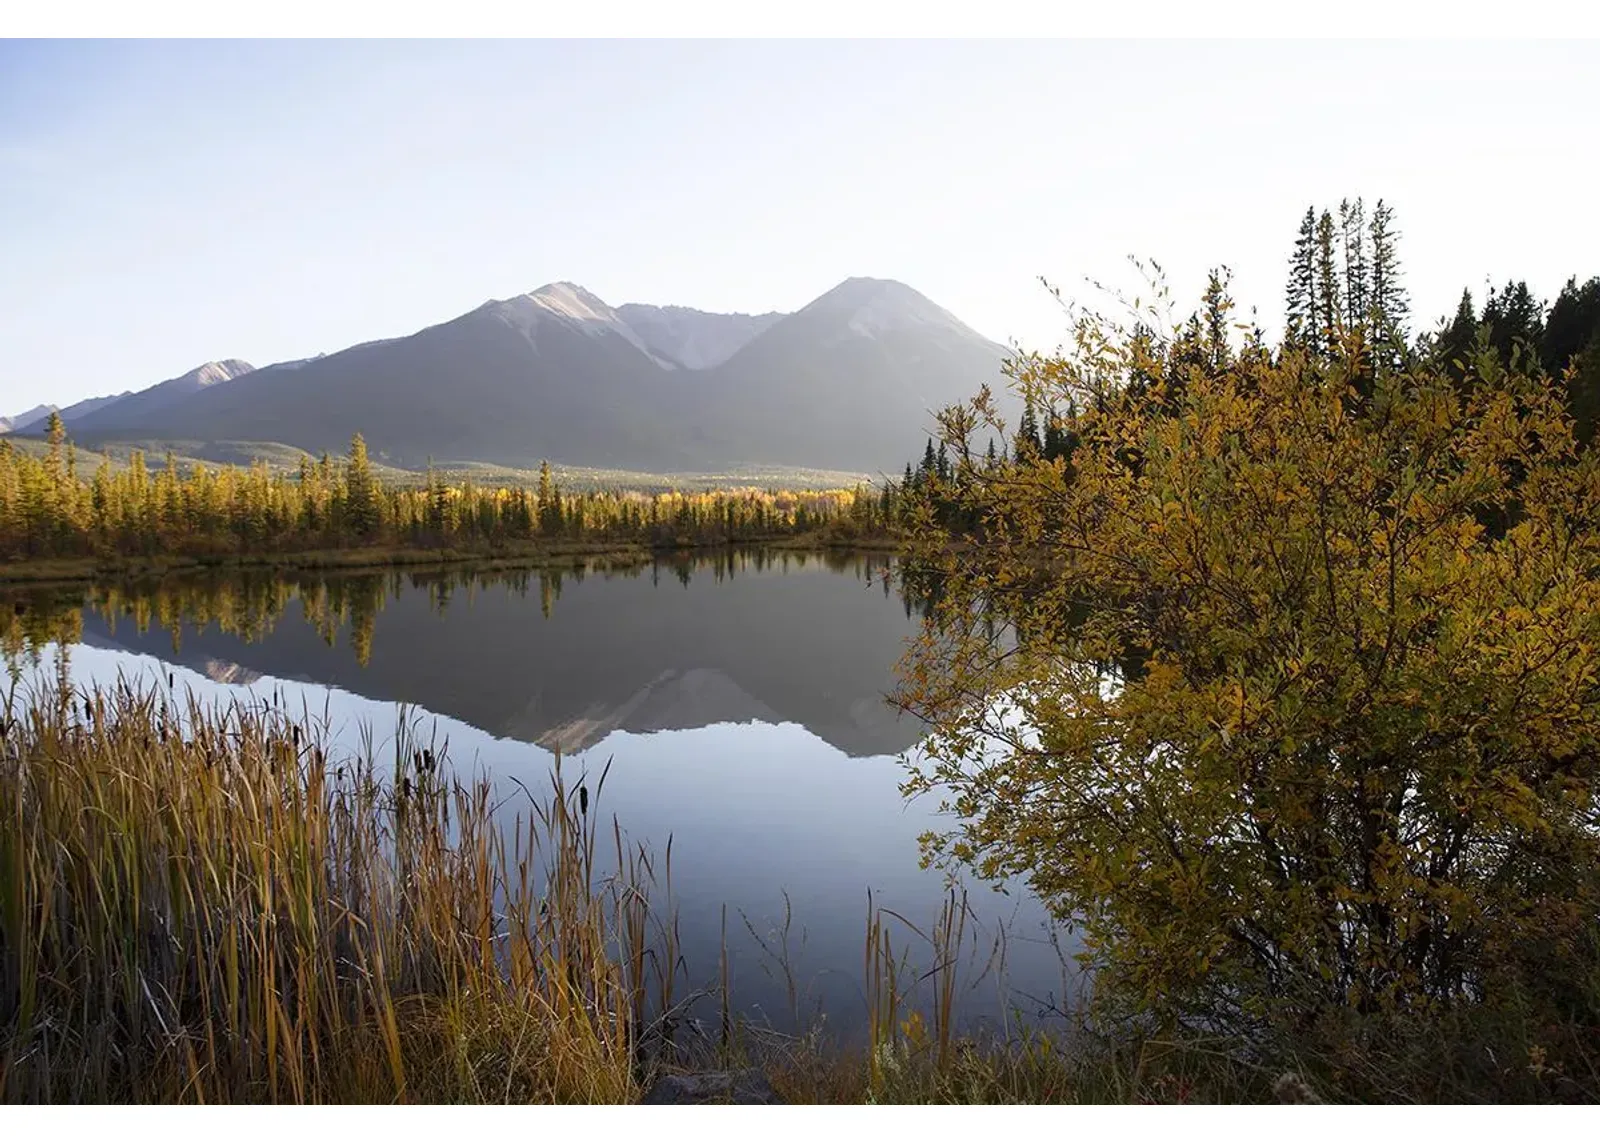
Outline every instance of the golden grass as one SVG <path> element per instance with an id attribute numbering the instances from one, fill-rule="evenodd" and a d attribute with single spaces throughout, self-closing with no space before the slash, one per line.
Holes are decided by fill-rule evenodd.
<path id="1" fill-rule="evenodd" d="M 650 885 L 625 878 L 595 879 L 593 816 L 579 811 L 557 772 L 549 796 L 510 825 L 496 820 L 487 783 L 463 784 L 445 777 L 438 757 L 400 734 L 388 774 L 373 755 L 337 758 L 281 709 L 177 705 L 154 692 L 75 695 L 58 685 L 0 730 L 0 1096 L 9 1101 L 305 1102 L 624 1101 L 637 1095 L 631 1060 L 644 984 L 639 966 L 613 955 L 616 934 L 642 942 Z"/>

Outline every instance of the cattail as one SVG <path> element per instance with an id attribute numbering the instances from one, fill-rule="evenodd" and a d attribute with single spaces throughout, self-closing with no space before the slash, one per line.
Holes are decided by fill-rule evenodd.
<path id="1" fill-rule="evenodd" d="M 1310 1087 L 1296 1073 L 1286 1072 L 1277 1079 L 1273 1086 L 1273 1092 L 1279 1103 L 1286 1104 L 1319 1104 L 1323 1102 Z"/>

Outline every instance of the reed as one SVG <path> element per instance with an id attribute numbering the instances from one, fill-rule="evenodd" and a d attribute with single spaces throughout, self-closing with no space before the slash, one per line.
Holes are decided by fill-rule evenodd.
<path id="1" fill-rule="evenodd" d="M 550 792 L 507 820 L 487 781 L 463 781 L 402 722 L 391 768 L 380 766 L 372 742 L 347 757 L 329 753 L 325 723 L 289 717 L 280 704 L 220 707 L 126 685 L 77 695 L 59 679 L 32 696 L 10 694 L 0 729 L 0 1091 L 6 1101 L 182 1102 L 621 1101 L 636 1095 L 635 1053 L 645 1007 L 645 934 L 654 869 L 639 859 L 597 879 L 587 787 L 579 785 L 580 810 L 556 769 Z"/>

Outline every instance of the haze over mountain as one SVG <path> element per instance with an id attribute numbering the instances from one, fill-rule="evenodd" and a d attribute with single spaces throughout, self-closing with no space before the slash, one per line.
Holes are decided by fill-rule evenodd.
<path id="1" fill-rule="evenodd" d="M 685 307 L 626 304 L 617 308 L 617 314 L 642 340 L 656 359 L 686 370 L 702 370 L 721 364 L 746 344 L 786 315 L 776 312 L 759 315 L 709 313 Z"/>
<path id="2" fill-rule="evenodd" d="M 86 445 L 120 439 L 278 442 L 314 451 L 340 452 L 358 430 L 379 459 L 411 468 L 437 462 L 482 461 L 523 466 L 541 461 L 637 470 L 686 471 L 764 463 L 870 472 L 893 471 L 920 452 L 937 407 L 972 396 L 984 382 L 998 389 L 1005 348 L 984 338 L 913 289 L 895 281 L 852 277 L 793 315 L 714 314 L 676 306 L 610 305 L 579 285 L 563 281 L 499 301 L 404 337 L 364 343 L 339 352 L 258 369 L 238 360 L 216 361 L 139 393 L 76 406 L 62 414 L 74 439 Z"/>

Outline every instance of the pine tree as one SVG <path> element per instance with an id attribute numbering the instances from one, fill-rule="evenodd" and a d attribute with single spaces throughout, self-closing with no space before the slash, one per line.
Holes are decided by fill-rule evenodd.
<path id="1" fill-rule="evenodd" d="M 1342 313 L 1337 262 L 1334 224 L 1331 213 L 1325 210 L 1318 220 L 1316 231 L 1316 323 L 1317 345 L 1324 352 L 1329 352 L 1339 337 Z"/>
<path id="2" fill-rule="evenodd" d="M 65 439 L 65 427 L 59 412 L 53 411 L 48 415 L 46 436 L 48 444 L 47 465 L 51 497 L 62 495 L 66 479 L 63 450 Z"/>
<path id="3" fill-rule="evenodd" d="M 346 467 L 346 517 L 349 527 L 356 535 L 364 537 L 374 535 L 378 530 L 380 521 L 376 486 L 363 436 L 358 432 L 353 435 L 349 449 Z"/>
<path id="4" fill-rule="evenodd" d="M 547 461 L 542 461 L 540 471 L 537 495 L 537 509 L 541 533 L 547 536 L 556 535 L 560 528 L 560 523 L 553 482 Z"/>
<path id="5" fill-rule="evenodd" d="M 1042 450 L 1042 442 L 1037 419 L 1037 414 L 1031 397 L 1026 397 L 1014 448 L 1014 452 L 1019 462 L 1028 456 L 1037 456 Z"/>
<path id="6" fill-rule="evenodd" d="M 1579 286 L 1575 277 L 1567 281 L 1546 316 L 1541 347 L 1541 359 L 1546 372 L 1558 377 L 1573 360 L 1600 337 L 1600 275 Z"/>
<path id="7" fill-rule="evenodd" d="M 1371 261 L 1368 303 L 1374 341 L 1389 347 L 1390 351 L 1404 346 L 1407 336 L 1408 301 L 1401 277 L 1401 265 L 1397 249 L 1399 234 L 1394 228 L 1392 207 L 1380 199 L 1375 207 L 1370 224 Z"/>
<path id="8" fill-rule="evenodd" d="M 1357 197 L 1354 201 L 1342 200 L 1339 207 L 1340 237 L 1344 258 L 1345 321 L 1348 329 L 1368 332 L 1369 279 L 1363 199 Z"/>
<path id="9" fill-rule="evenodd" d="M 1482 323 L 1489 327 L 1489 341 L 1503 364 L 1510 365 L 1514 353 L 1536 352 L 1543 341 L 1543 308 L 1533 296 L 1525 281 L 1508 282 L 1502 291 L 1492 292 L 1485 305 Z"/>
<path id="10" fill-rule="evenodd" d="M 1433 355 L 1440 368 L 1457 381 L 1462 381 L 1471 367 L 1471 360 L 1479 325 L 1470 291 L 1464 289 L 1454 318 L 1434 339 L 1432 349 Z"/>
<path id="11" fill-rule="evenodd" d="M 1296 344 L 1307 344 L 1314 341 L 1317 324 L 1315 256 L 1316 246 L 1316 220 L 1314 208 L 1308 207 L 1302 221 L 1291 259 L 1286 298 L 1286 323 L 1287 339 Z"/>

